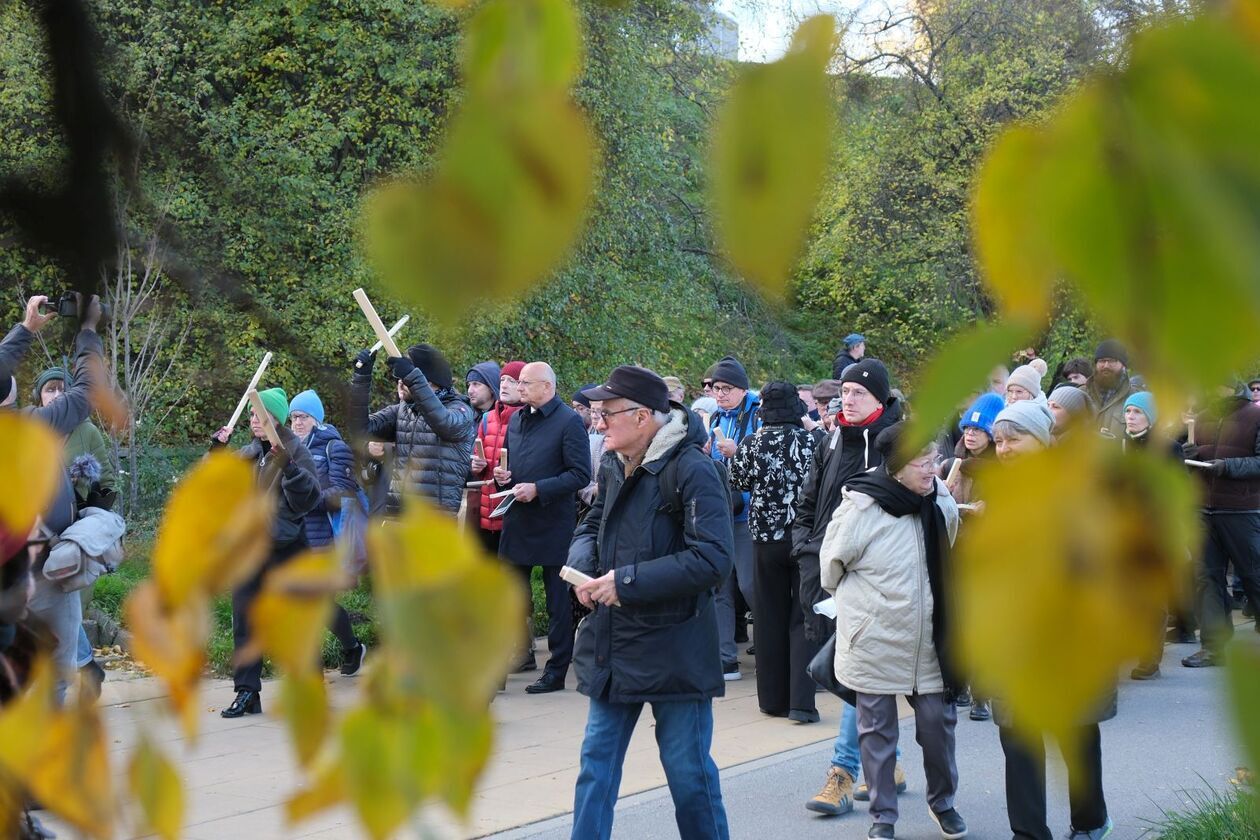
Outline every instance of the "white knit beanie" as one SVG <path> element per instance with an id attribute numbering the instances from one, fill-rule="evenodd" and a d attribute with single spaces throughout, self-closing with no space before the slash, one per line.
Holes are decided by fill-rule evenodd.
<path id="1" fill-rule="evenodd" d="M 1041 382 L 1047 367 L 1041 359 L 1035 359 L 1028 364 L 1017 367 L 1010 375 L 1007 382 L 1008 387 L 1012 385 L 1017 385 L 1028 391 L 1034 398 L 1043 393 Z"/>

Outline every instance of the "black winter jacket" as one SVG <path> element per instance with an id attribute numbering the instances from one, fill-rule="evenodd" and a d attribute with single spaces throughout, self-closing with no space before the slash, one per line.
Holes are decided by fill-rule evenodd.
<path id="1" fill-rule="evenodd" d="M 573 661 L 580 693 L 614 702 L 680 701 L 722 696 L 724 687 L 713 592 L 732 570 L 733 522 L 726 489 L 711 460 L 701 450 L 708 434 L 696 415 L 677 407 L 651 443 L 642 463 L 626 478 L 623 463 L 615 453 L 606 453 L 601 462 L 595 504 L 578 528 L 569 550 L 568 565 L 597 577 L 615 568 L 619 607 L 600 606 L 579 625 Z M 660 494 L 659 476 L 667 461 L 678 458 L 677 475 L 681 517 L 670 512 Z"/>
<path id="2" fill-rule="evenodd" d="M 469 473 L 475 435 L 475 413 L 467 397 L 450 392 L 439 399 L 421 369 L 415 368 L 403 381 L 411 390 L 411 400 L 391 405 L 369 415 L 368 408 L 372 380 L 370 367 L 355 371 L 352 378 L 350 428 L 355 434 L 395 444 L 391 482 L 386 508 L 387 514 L 394 515 L 401 511 L 401 497 L 408 493 L 425 498 L 451 513 L 458 512 Z"/>
<path id="3" fill-rule="evenodd" d="M 801 606 L 805 613 L 806 638 L 819 642 L 826 641 L 833 630 L 830 620 L 813 612 L 813 606 L 827 597 L 821 588 L 819 554 L 826 529 L 842 500 L 841 493 L 844 483 L 854 476 L 882 464 L 882 457 L 875 447 L 875 441 L 881 431 L 902 419 L 903 414 L 900 402 L 894 399 L 874 422 L 866 426 L 838 426 L 825 441 L 816 446 L 810 472 L 806 479 L 792 530 L 793 556 L 799 562 Z"/>
<path id="4" fill-rule="evenodd" d="M 277 479 L 272 480 L 279 498 L 272 526 L 273 552 L 296 541 L 305 541 L 305 516 L 321 502 L 320 486 L 311 454 L 288 426 L 281 425 L 275 427 L 279 438 L 289 456 Z M 240 456 L 255 463 L 258 477 L 262 480 L 268 473 L 267 468 L 274 456 L 269 442 L 256 439 L 237 451 Z"/>

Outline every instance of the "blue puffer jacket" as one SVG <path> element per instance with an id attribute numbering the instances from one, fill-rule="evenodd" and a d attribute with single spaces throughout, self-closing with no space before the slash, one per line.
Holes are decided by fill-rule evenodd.
<path id="1" fill-rule="evenodd" d="M 328 504 L 329 499 L 340 496 L 345 503 L 357 502 L 354 453 L 344 441 L 336 427 L 329 423 L 315 427 L 303 441 L 314 461 L 321 492 L 320 502 L 306 515 L 304 525 L 308 543 L 313 547 L 331 543 L 334 537 L 328 513 L 339 509 L 339 503 Z"/>

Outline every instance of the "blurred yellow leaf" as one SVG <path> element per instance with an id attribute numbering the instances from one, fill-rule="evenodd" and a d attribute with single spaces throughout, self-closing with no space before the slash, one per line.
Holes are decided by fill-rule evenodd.
<path id="1" fill-rule="evenodd" d="M 317 755 L 326 738 L 332 719 L 322 672 L 309 667 L 306 671 L 297 671 L 286 674 L 280 682 L 280 698 L 281 712 L 289 729 L 300 765 L 308 768 Z"/>
<path id="2" fill-rule="evenodd" d="M 259 593 L 250 608 L 250 625 L 253 636 L 237 657 L 244 660 L 256 659 L 266 652 L 281 669 L 290 674 L 306 673 L 315 667 L 332 611 L 332 594 L 344 586 L 344 578 L 336 551 L 330 549 L 308 551 L 267 573 Z"/>
<path id="3" fill-rule="evenodd" d="M 463 710 L 479 709 L 492 697 L 517 648 L 525 611 L 518 582 L 503 565 L 484 556 L 477 545 L 459 532 L 454 521 L 423 504 L 411 504 L 400 519 L 370 531 L 370 556 L 382 635 L 388 644 L 383 656 L 388 657 L 403 692 Z"/>
<path id="4" fill-rule="evenodd" d="M 192 598 L 174 610 L 163 606 L 156 583 L 151 579 L 142 583 L 131 592 L 124 605 L 126 624 L 132 633 L 132 654 L 168 684 L 171 703 L 180 714 L 185 732 L 192 738 L 197 730 L 196 690 L 205 659 L 205 646 L 208 630 L 208 611 L 203 597 Z"/>
<path id="5" fill-rule="evenodd" d="M 341 760 L 349 799 L 355 806 L 360 819 L 370 836 L 379 840 L 389 836 L 405 821 L 421 799 L 419 780 L 415 779 L 411 769 L 412 757 L 408 753 L 414 746 L 408 736 L 408 727 L 402 719 L 369 706 L 350 711 L 341 721 Z"/>
<path id="6" fill-rule="evenodd" d="M 835 20 L 823 14 L 806 20 L 797 30 L 787 55 L 774 63 L 744 67 L 715 126 L 710 191 L 717 216 L 717 229 L 731 262 L 741 274 L 774 293 L 780 292 L 801 248 L 827 166 L 833 119 L 827 70 L 835 45 Z"/>
<path id="7" fill-rule="evenodd" d="M 0 411 L 0 525 L 15 533 L 26 534 L 31 530 L 37 517 L 49 507 L 62 480 L 63 470 L 61 460 L 62 446 L 56 435 L 43 423 L 13 411 Z"/>
<path id="8" fill-rule="evenodd" d="M 473 305 L 519 293 L 544 276 L 568 251 L 581 229 L 591 194 L 595 147 L 584 117 L 564 93 L 543 92 L 515 97 L 509 102 L 470 98 L 454 120 L 438 167 L 428 182 L 396 181 L 374 192 L 365 209 L 365 235 L 368 250 L 385 281 L 401 296 L 448 320 Z"/>
<path id="9" fill-rule="evenodd" d="M 499 97 L 509 97 L 521 92 L 552 91 L 563 95 L 576 82 L 582 61 L 581 33 L 574 9 L 569 0 L 491 0 L 480 8 L 466 26 L 463 47 L 463 70 L 468 89 L 475 95 L 487 94 Z"/>
<path id="10" fill-rule="evenodd" d="M 178 772 L 168 758 L 152 744 L 147 736 L 143 736 L 130 762 L 128 775 L 132 794 L 141 806 L 147 827 L 160 836 L 169 840 L 180 835 L 184 813 L 184 791 Z"/>
<path id="11" fill-rule="evenodd" d="M 907 452 L 918 452 L 937 435 L 942 426 L 951 426 L 959 415 L 959 403 L 969 395 L 988 389 L 988 374 L 1035 328 L 1028 323 L 1014 321 L 998 324 L 978 324 L 951 337 L 916 378 L 914 394 L 914 411 L 910 435 L 901 442 Z"/>
<path id="12" fill-rule="evenodd" d="M 325 749 L 319 755 L 311 769 L 307 785 L 286 802 L 286 818 L 290 824 L 295 824 L 329 808 L 334 807 L 344 801 L 347 795 L 347 782 L 338 754 L 333 750 Z"/>
<path id="13" fill-rule="evenodd" d="M 55 680 L 54 668 L 47 656 L 41 656 L 33 664 L 28 687 L 0 711 L 0 763 L 20 778 L 35 762 L 41 750 L 45 735 L 50 729 L 55 710 L 53 692 Z"/>
<path id="14" fill-rule="evenodd" d="M 1164 610 L 1177 593 L 1190 548 L 1197 544 L 1198 522 L 1194 510 L 1195 490 L 1181 465 L 1154 451 L 1122 454 L 1117 443 L 1083 434 L 1067 445 L 987 467 L 977 478 L 976 495 L 986 503 L 985 513 L 963 525 L 955 559 L 955 595 L 960 659 L 978 692 L 1001 699 L 1018 729 L 1033 737 L 1043 732 L 1062 734 L 1088 719 L 1115 685 L 1118 668 L 1148 653 L 1162 629 Z"/>
<path id="15" fill-rule="evenodd" d="M 1254 139 L 1260 131 L 1260 56 L 1253 29 L 1209 14 L 1140 32 L 1122 69 L 1081 86 L 1043 125 L 1015 128 L 998 140 L 980 174 L 974 209 L 977 246 L 988 282 L 1008 314 L 1041 315 L 1052 279 L 1065 276 L 1079 288 L 1086 306 L 1107 330 L 1128 343 L 1131 357 L 1163 381 L 1206 388 L 1217 384 L 1253 360 L 1254 351 L 1236 337 L 1251 332 L 1260 316 L 1260 219 L 1260 157 L 1255 154 Z"/>
<path id="16" fill-rule="evenodd" d="M 270 529 L 275 503 L 273 494 L 267 493 L 256 486 L 253 466 L 228 452 L 215 452 L 184 476 L 168 500 L 151 560 L 153 577 L 165 606 L 179 606 L 195 593 L 210 595 L 233 588 L 251 576 L 262 563 L 270 547 Z"/>
<path id="17" fill-rule="evenodd" d="M 93 704 L 84 704 L 56 711 L 47 719 L 45 728 L 39 730 L 40 744 L 30 764 L 20 768 L 10 767 L 10 771 L 21 778 L 33 797 L 41 802 L 47 809 L 85 834 L 93 837 L 108 838 L 112 836 L 115 803 L 111 785 L 112 776 L 108 760 L 104 734 L 97 707 Z"/>

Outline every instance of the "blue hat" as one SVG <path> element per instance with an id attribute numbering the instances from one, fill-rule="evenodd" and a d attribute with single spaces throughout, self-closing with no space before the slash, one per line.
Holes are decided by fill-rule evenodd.
<path id="1" fill-rule="evenodd" d="M 967 410 L 959 421 L 959 429 L 979 428 L 992 438 L 993 424 L 998 414 L 1004 406 L 1003 396 L 990 392 L 979 397 Z"/>
<path id="2" fill-rule="evenodd" d="M 1157 422 L 1157 411 L 1155 406 L 1154 397 L 1152 393 L 1148 391 L 1143 391 L 1132 394 L 1126 401 L 1124 407 L 1134 406 L 1144 413 L 1153 427 Z"/>
<path id="3" fill-rule="evenodd" d="M 851 348 L 860 343 L 865 343 L 865 337 L 859 333 L 852 333 L 845 337 L 843 341 L 845 348 Z"/>
<path id="4" fill-rule="evenodd" d="M 466 374 L 466 382 L 478 381 L 488 386 L 493 393 L 496 401 L 500 399 L 499 389 L 502 373 L 499 365 L 493 361 L 486 361 L 474 365 Z"/>
<path id="5" fill-rule="evenodd" d="M 289 404 L 289 412 L 297 411 L 309 415 L 320 425 L 324 424 L 325 411 L 320 398 L 314 390 L 308 389 L 296 395 Z"/>

